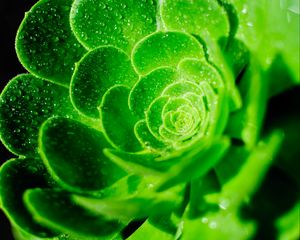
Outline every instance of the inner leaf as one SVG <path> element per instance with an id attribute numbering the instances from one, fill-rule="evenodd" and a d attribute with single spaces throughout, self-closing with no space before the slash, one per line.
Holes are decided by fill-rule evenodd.
<path id="1" fill-rule="evenodd" d="M 131 88 L 138 79 L 138 77 L 131 65 L 129 57 L 120 49 L 111 46 L 107 46 L 94 49 L 84 56 L 77 65 L 72 78 L 71 87 L 71 94 L 72 102 L 79 111 L 90 117 L 99 118 L 99 112 L 97 108 L 101 103 L 102 98 L 105 92 L 111 87 L 117 84 L 123 84 Z"/>
<path id="2" fill-rule="evenodd" d="M 144 75 L 159 67 L 164 66 L 172 66 L 176 67 L 177 65 L 182 59 L 187 58 L 205 59 L 203 47 L 193 36 L 186 33 L 173 31 L 175 32 L 156 32 L 146 37 L 136 44 L 132 52 L 132 61 L 134 66 L 136 70 L 139 74 Z"/>

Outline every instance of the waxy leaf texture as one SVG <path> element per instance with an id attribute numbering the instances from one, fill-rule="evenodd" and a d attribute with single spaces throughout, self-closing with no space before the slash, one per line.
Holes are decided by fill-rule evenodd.
<path id="1" fill-rule="evenodd" d="M 299 1 L 295 0 L 126 0 L 39 0 L 26 14 L 16 34 L 16 54 L 27 72 L 11 79 L 0 94 L 0 138 L 3 144 L 15 157 L 5 162 L 0 169 L 0 207 L 9 219 L 16 240 L 119 240 L 123 239 L 134 240 L 194 240 L 299 239 L 299 195 L 300 189 L 299 166 L 300 116 L 298 106 L 300 93 L 299 34 Z M 280 109 L 278 102 L 288 106 Z"/>

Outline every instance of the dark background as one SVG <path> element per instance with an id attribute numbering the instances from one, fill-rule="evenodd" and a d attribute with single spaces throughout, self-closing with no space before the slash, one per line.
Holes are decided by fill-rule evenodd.
<path id="1" fill-rule="evenodd" d="M 19 62 L 16 55 L 14 45 L 16 33 L 19 26 L 25 14 L 37 0 L 1 0 L 0 3 L 0 92 L 11 78 L 21 73 L 25 73 L 26 71 Z M 11 234 L 10 225 L 8 221 L 2 211 L 0 209 L 0 240 L 11 240 L 13 239 Z M 0 142 L 0 166 L 5 161 L 15 156 L 9 153 Z"/>

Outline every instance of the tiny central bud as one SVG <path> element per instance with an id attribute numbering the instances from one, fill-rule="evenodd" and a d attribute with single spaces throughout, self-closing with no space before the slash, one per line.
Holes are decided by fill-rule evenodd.
<path id="1" fill-rule="evenodd" d="M 186 113 L 181 112 L 177 117 L 175 122 L 174 125 L 175 128 L 177 132 L 182 133 L 184 133 L 188 131 L 192 126 L 193 120 L 191 115 Z"/>

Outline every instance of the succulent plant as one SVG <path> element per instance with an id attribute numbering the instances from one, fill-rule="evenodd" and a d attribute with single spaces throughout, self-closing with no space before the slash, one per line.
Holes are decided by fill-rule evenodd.
<path id="1" fill-rule="evenodd" d="M 274 123 L 268 116 L 270 100 L 290 89 L 296 89 L 300 82 L 299 71 L 299 13 L 297 1 L 203 0 L 73 0 L 40 0 L 26 14 L 16 36 L 16 50 L 19 60 L 29 73 L 18 75 L 7 84 L 0 97 L 0 135 L 2 143 L 17 157 L 2 164 L 0 175 L 0 206 L 11 222 L 16 239 L 68 239 L 72 240 L 97 239 L 180 239 L 184 240 L 203 239 L 266 239 L 295 239 L 299 238 L 297 214 L 299 210 L 299 178 L 292 166 L 300 167 L 293 155 L 288 155 L 284 148 L 288 145 L 295 153 L 295 141 L 299 140 L 299 134 L 291 134 L 299 129 L 297 111 L 283 124 Z M 275 166 L 281 169 L 291 189 L 279 213 L 271 219 L 253 209 L 257 199 Z M 270 206 L 262 201 L 261 208 Z"/>

